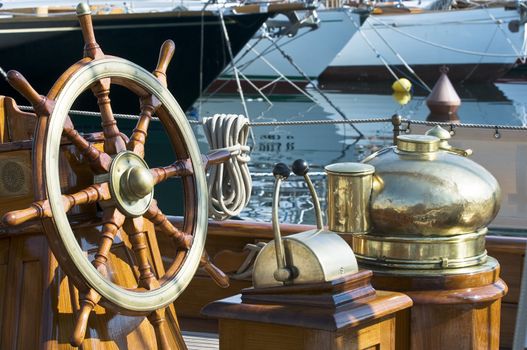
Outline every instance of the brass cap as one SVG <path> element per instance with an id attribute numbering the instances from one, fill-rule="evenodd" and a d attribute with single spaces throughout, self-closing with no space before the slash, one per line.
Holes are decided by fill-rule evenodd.
<path id="1" fill-rule="evenodd" d="M 88 4 L 84 2 L 82 2 L 78 4 L 76 8 L 76 12 L 77 16 L 81 16 L 91 14 L 91 10 Z"/>
<path id="2" fill-rule="evenodd" d="M 397 149 L 401 151 L 409 152 L 426 153 L 434 152 L 438 151 L 440 139 L 434 136 L 418 135 L 401 135 L 397 137 Z"/>
<path id="3" fill-rule="evenodd" d="M 142 198 L 150 194 L 154 186 L 154 180 L 149 170 L 143 167 L 137 166 L 133 166 L 126 171 L 121 179 L 121 184 L 123 192 L 128 199 L 135 200 Z"/>
<path id="4" fill-rule="evenodd" d="M 425 135 L 438 137 L 441 140 L 447 140 L 451 139 L 451 135 L 450 132 L 449 132 L 440 126 L 438 124 L 431 129 L 426 132 Z"/>
<path id="5" fill-rule="evenodd" d="M 346 162 L 344 163 L 337 163 L 331 164 L 325 167 L 325 171 L 329 174 L 335 174 L 347 176 L 359 176 L 371 174 L 375 173 L 375 167 L 369 164 L 360 163 L 352 162 Z"/>

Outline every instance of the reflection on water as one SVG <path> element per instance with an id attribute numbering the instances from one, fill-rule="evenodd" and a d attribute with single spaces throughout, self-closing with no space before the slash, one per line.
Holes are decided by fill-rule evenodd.
<path id="1" fill-rule="evenodd" d="M 253 177 L 253 193 L 248 208 L 242 212 L 241 217 L 262 221 L 270 221 L 274 178 L 269 174 L 276 162 L 290 164 L 299 157 L 308 161 L 314 174 L 322 172 L 324 166 L 336 162 L 359 161 L 373 151 L 392 144 L 392 123 L 356 124 L 364 138 L 359 138 L 355 130 L 346 124 L 279 126 L 252 127 L 254 135 L 250 166 Z M 497 125 L 527 125 L 527 84 L 499 84 L 473 87 L 455 87 L 463 102 L 458 113 L 461 122 Z M 339 108 L 349 119 L 364 118 L 388 118 L 396 113 L 412 120 L 426 120 L 429 113 L 425 103 L 426 96 L 415 96 L 404 105 L 400 105 L 388 90 L 370 86 L 365 89 L 361 87 L 350 91 L 325 91 L 331 102 Z M 341 120 L 342 118 L 329 103 L 314 91 L 310 91 L 314 101 L 302 96 L 280 96 L 271 98 L 272 106 L 261 99 L 247 98 L 247 106 L 251 122 L 319 120 Z M 315 222 L 311 197 L 302 178 L 292 175 L 282 187 L 280 218 L 282 222 L 311 224 Z M 238 96 L 215 96 L 203 99 L 195 105 L 189 118 L 207 117 L 219 113 L 244 113 Z M 312 178 L 322 203 L 325 209 L 325 176 L 315 174 Z M 200 126 L 193 126 L 203 151 L 209 149 Z M 492 138 L 494 133 L 490 131 L 486 137 Z M 410 124 L 411 131 L 418 130 Z"/>

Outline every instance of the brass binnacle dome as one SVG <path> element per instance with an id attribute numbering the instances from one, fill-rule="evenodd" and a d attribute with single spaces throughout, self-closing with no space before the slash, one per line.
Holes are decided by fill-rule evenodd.
<path id="1" fill-rule="evenodd" d="M 398 141 L 397 147 L 368 158 L 367 163 L 375 167 L 375 175 L 382 179 L 384 185 L 381 191 L 373 191 L 370 206 L 370 215 L 375 232 L 393 235 L 414 236 L 448 236 L 474 232 L 487 226 L 499 212 L 501 192 L 498 182 L 487 170 L 467 157 L 426 145 L 427 152 L 414 151 L 410 152 L 406 151 L 409 142 L 421 143 L 423 135 L 406 135 Z M 414 149 L 420 149 L 420 145 Z"/>

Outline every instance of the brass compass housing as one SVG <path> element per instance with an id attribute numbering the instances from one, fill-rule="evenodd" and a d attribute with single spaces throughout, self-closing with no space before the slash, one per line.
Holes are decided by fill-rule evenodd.
<path id="1" fill-rule="evenodd" d="M 383 149 L 365 159 L 363 164 L 345 163 L 331 165 L 325 168 L 328 174 L 328 216 L 331 230 L 350 235 L 349 239 L 358 260 L 364 264 L 381 268 L 423 270 L 432 269 L 443 270 L 482 265 L 488 259 L 485 244 L 486 227 L 497 214 L 500 204 L 500 188 L 495 178 L 481 166 L 467 158 L 471 151 L 456 149 L 447 144 L 445 135 L 442 139 L 430 135 L 398 135 L 396 146 Z"/>

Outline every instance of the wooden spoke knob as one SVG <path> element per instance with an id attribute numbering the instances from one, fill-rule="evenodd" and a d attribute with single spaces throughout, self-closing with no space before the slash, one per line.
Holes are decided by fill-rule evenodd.
<path id="1" fill-rule="evenodd" d="M 38 93 L 30 84 L 27 80 L 22 74 L 15 70 L 10 70 L 7 74 L 7 80 L 9 84 L 29 101 L 31 105 L 36 106 L 40 104 L 44 98 L 43 96 Z"/>
<path id="2" fill-rule="evenodd" d="M 84 3 L 79 3 L 76 9 L 77 16 L 81 27 L 81 29 L 85 44 L 84 49 L 84 57 L 89 57 L 95 59 L 102 57 L 104 55 L 100 47 L 96 41 L 94 31 L 91 15 L 91 10 L 88 4 Z"/>
<path id="3" fill-rule="evenodd" d="M 222 288 L 228 288 L 230 285 L 230 280 L 228 276 L 216 266 L 212 263 L 209 256 L 207 252 L 204 251 L 200 261 L 200 266 L 206 271 L 216 284 Z"/>
<path id="4" fill-rule="evenodd" d="M 156 68 L 153 73 L 161 82 L 165 87 L 167 86 L 166 71 L 171 60 L 175 52 L 175 43 L 171 40 L 166 40 L 162 45 L 160 51 L 158 61 Z"/>
<path id="5" fill-rule="evenodd" d="M 205 169 L 208 169 L 210 166 L 227 162 L 231 157 L 231 155 L 230 151 L 223 149 L 221 150 L 214 150 L 212 151 L 208 154 L 203 156 Z"/>
<path id="6" fill-rule="evenodd" d="M 13 211 L 7 213 L 3 216 L 2 221 L 5 225 L 10 226 L 16 226 L 31 220 L 42 217 L 45 213 L 44 209 L 38 206 L 34 205 L 24 209 Z"/>

